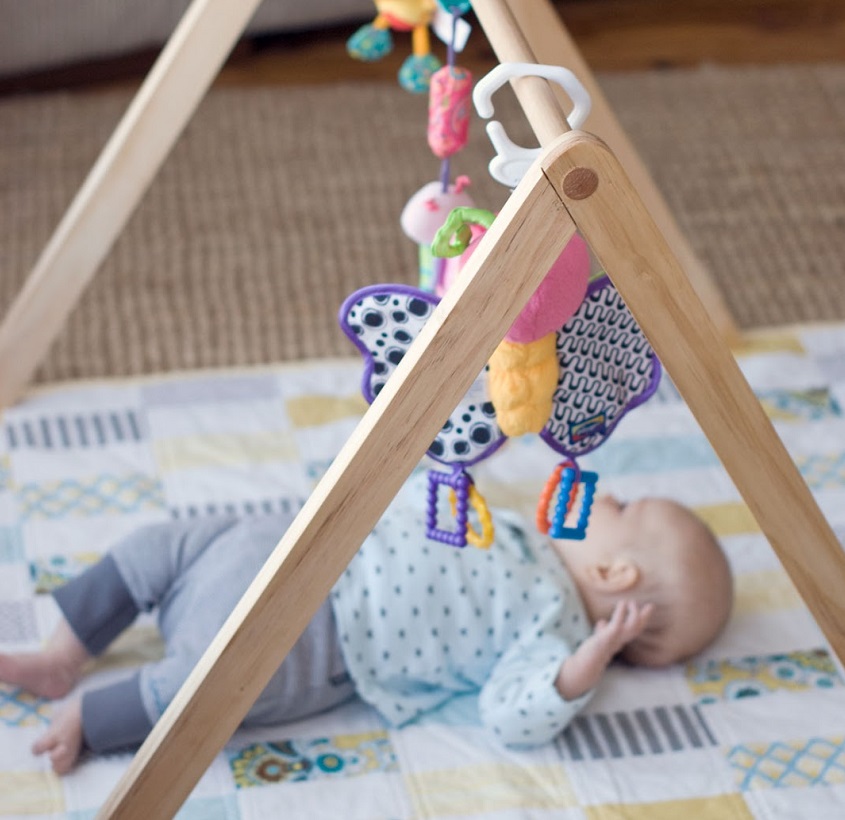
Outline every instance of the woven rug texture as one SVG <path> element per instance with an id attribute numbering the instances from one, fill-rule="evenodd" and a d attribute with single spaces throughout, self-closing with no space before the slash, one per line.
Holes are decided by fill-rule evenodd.
<path id="1" fill-rule="evenodd" d="M 389 83 L 340 83 L 331 86 L 218 88 L 208 94 L 37 373 L 37 381 L 129 375 L 192 368 L 236 366 L 303 358 L 353 354 L 335 322 L 336 311 L 347 293 L 371 282 L 416 282 L 416 249 L 399 228 L 399 213 L 412 193 L 439 174 L 439 163 L 425 144 L 426 101 Z M 600 83 L 694 248 L 718 283 L 738 325 L 743 328 L 845 318 L 845 65 L 722 68 L 600 75 Z M 11 97 L 0 101 L 0 306 L 5 312 L 131 98 L 129 90 Z M 470 145 L 453 161 L 453 172 L 470 175 L 477 205 L 497 209 L 508 195 L 485 171 L 492 152 L 480 122 L 473 122 Z M 527 125 L 514 101 L 504 94 L 496 110 L 517 143 L 532 144 Z"/>

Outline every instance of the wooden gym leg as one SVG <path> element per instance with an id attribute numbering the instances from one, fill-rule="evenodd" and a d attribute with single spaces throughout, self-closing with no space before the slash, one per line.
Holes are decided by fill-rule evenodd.
<path id="1" fill-rule="evenodd" d="M 261 0 L 193 0 L 37 261 L 24 286 L 0 326 L 0 408 L 8 406 L 18 399 L 84 290 L 125 225 Z"/>
<path id="2" fill-rule="evenodd" d="M 708 271 L 697 257 L 677 223 L 660 190 L 616 117 L 589 67 L 568 32 L 556 9 L 548 0 L 475 0 L 473 7 L 500 61 L 533 62 L 563 66 L 573 71 L 592 96 L 592 109 L 584 128 L 603 139 L 614 152 L 673 251 L 723 339 L 732 345 L 739 340 L 740 333 L 719 289 Z M 566 111 L 571 105 L 562 89 L 552 85 L 553 93 Z M 556 136 L 564 129 L 558 129 Z"/>
<path id="3" fill-rule="evenodd" d="M 574 233 L 574 225 L 539 167 L 535 165 L 512 195 L 465 268 L 300 513 L 147 740 L 99 815 L 146 820 L 171 817 L 243 718 L 365 538 L 481 370 L 495 348 Z"/>
<path id="4" fill-rule="evenodd" d="M 599 139 L 582 133 L 569 133 L 556 142 L 543 163 L 547 179 L 524 182 L 505 207 L 467 269 L 375 403 L 155 729 L 104 808 L 101 816 L 166 817 L 173 813 L 242 718 L 350 558 L 478 371 L 577 225 L 592 246 L 656 350 L 837 653 L 845 651 L 845 611 L 838 593 L 845 585 L 845 560 L 837 541 L 710 318 L 617 160 Z"/>
<path id="5" fill-rule="evenodd" d="M 845 553 L 726 345 L 617 158 L 599 138 L 581 132 L 569 132 L 550 150 L 544 162 L 547 174 L 577 226 L 603 265 L 682 395 L 840 660 L 845 662 Z"/>

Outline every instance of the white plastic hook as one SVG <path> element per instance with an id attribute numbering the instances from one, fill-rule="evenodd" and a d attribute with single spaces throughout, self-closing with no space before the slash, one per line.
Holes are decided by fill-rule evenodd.
<path id="1" fill-rule="evenodd" d="M 492 117 L 494 112 L 491 98 L 496 91 L 512 78 L 534 76 L 555 82 L 563 88 L 573 103 L 573 108 L 567 119 L 571 128 L 578 129 L 583 123 L 591 110 L 591 97 L 572 71 L 562 67 L 529 63 L 502 63 L 477 82 L 473 91 L 473 101 L 479 116 L 485 119 Z M 513 143 L 507 135 L 503 125 L 497 121 L 491 121 L 485 129 L 497 154 L 489 164 L 490 175 L 497 181 L 511 188 L 516 187 L 528 168 L 542 152 L 541 148 L 525 148 Z"/>

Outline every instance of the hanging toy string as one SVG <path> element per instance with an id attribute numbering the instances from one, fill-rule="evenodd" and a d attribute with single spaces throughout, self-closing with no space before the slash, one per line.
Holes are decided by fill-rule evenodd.
<path id="1" fill-rule="evenodd" d="M 447 64 L 432 77 L 430 91 L 429 125 L 428 140 L 433 152 L 441 158 L 440 181 L 441 193 L 446 194 L 449 189 L 451 177 L 451 156 L 463 147 L 467 138 L 461 139 L 455 125 L 460 125 L 460 113 L 458 109 L 462 102 L 464 86 L 462 74 L 465 73 L 468 86 L 467 95 L 471 93 L 472 79 L 468 72 L 455 68 L 457 28 L 461 13 L 457 5 L 450 8 L 452 19 L 451 36 L 447 45 Z M 442 283 L 445 274 L 446 260 L 437 257 L 434 261 L 434 283 Z M 439 124 L 439 133 L 432 134 L 432 120 Z M 432 118 L 432 111 L 436 112 Z"/>
<path id="2" fill-rule="evenodd" d="M 452 7 L 451 11 L 452 17 L 452 31 L 450 40 L 447 46 L 447 59 L 446 70 L 450 76 L 454 76 L 455 62 L 455 44 L 457 33 L 457 25 L 461 15 L 456 7 Z M 447 193 L 451 176 L 451 153 L 442 158 L 440 178 L 442 192 Z"/>
<path id="3" fill-rule="evenodd" d="M 434 154 L 441 159 L 440 183 L 442 195 L 450 191 L 451 157 L 467 145 L 473 82 L 472 74 L 466 69 L 456 65 L 458 26 L 462 11 L 459 5 L 450 5 L 452 24 L 447 53 L 447 64 L 432 75 L 430 87 L 428 128 L 427 137 L 429 146 Z M 446 261 L 439 258 L 434 261 L 434 282 L 441 286 L 445 277 Z"/>

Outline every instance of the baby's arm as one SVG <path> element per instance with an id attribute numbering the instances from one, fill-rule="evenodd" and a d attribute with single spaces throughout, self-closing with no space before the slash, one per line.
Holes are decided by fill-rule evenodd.
<path id="1" fill-rule="evenodd" d="M 479 712 L 482 723 L 494 733 L 502 743 L 510 746 L 523 747 L 538 746 L 552 741 L 585 705 L 591 693 L 587 692 L 582 698 L 564 699 L 556 688 L 556 679 L 565 659 L 571 656 L 571 645 L 559 636 L 547 632 L 541 636 L 526 636 L 506 650 L 490 674 L 481 690 L 479 698 Z"/>
<path id="2" fill-rule="evenodd" d="M 616 606 L 609 620 L 601 620 L 596 623 L 592 635 L 583 642 L 572 655 L 563 662 L 555 682 L 556 689 L 565 700 L 572 700 L 580 697 L 596 686 L 613 658 L 625 645 L 640 635 L 646 626 L 654 608 L 652 604 L 640 605 L 633 601 L 620 601 Z"/>
<path id="3" fill-rule="evenodd" d="M 626 644 L 642 632 L 654 608 L 649 604 L 641 606 L 633 602 L 621 602 L 615 609 L 610 619 L 596 623 L 593 633 L 572 654 L 570 645 L 558 636 L 541 630 L 533 636 L 526 636 L 508 649 L 500 659 L 480 693 L 479 708 L 481 719 L 505 744 L 515 746 L 535 746 L 550 742 L 581 710 L 615 654 Z"/>

